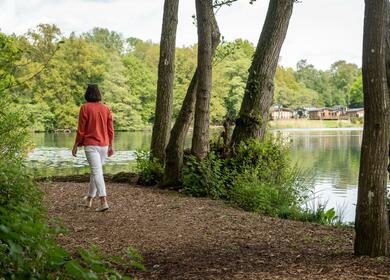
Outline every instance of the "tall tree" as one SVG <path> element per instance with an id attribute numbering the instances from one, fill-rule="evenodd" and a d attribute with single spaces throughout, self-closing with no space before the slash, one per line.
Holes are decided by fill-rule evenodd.
<path id="1" fill-rule="evenodd" d="M 383 256 L 388 254 L 388 233 L 389 229 L 386 203 L 387 169 L 388 160 L 390 128 L 389 94 L 386 75 L 385 58 L 385 38 L 387 34 L 386 23 L 387 19 L 386 10 L 388 0 L 365 0 L 365 7 L 364 29 L 363 40 L 363 83 L 365 114 L 360 166 L 355 226 L 356 235 L 354 249 L 357 255 Z"/>
<path id="2" fill-rule="evenodd" d="M 362 76 L 361 73 L 353 84 L 352 84 L 349 95 L 349 103 L 348 107 L 353 108 L 359 108 L 363 107 L 364 104 L 363 99 L 363 85 Z"/>
<path id="3" fill-rule="evenodd" d="M 177 186 L 179 183 L 180 174 L 183 163 L 184 147 L 185 143 L 185 139 L 189 128 L 192 122 L 195 108 L 196 96 L 198 80 L 197 79 L 198 75 L 198 71 L 196 70 L 188 88 L 181 109 L 173 127 L 171 131 L 169 141 L 167 145 L 166 152 L 166 158 L 162 186 Z"/>
<path id="4" fill-rule="evenodd" d="M 122 37 L 122 35 L 114 31 L 111 31 L 105 28 L 103 28 L 95 27 L 90 31 L 81 35 L 88 41 L 96 43 L 111 51 L 116 51 L 119 53 L 123 53 L 125 49 L 124 46 L 124 40 Z"/>
<path id="5" fill-rule="evenodd" d="M 389 93 L 390 95 L 390 1 L 386 1 L 386 21 L 385 40 L 385 64 L 386 70 L 387 84 Z"/>
<path id="6" fill-rule="evenodd" d="M 209 134 L 210 112 L 210 104 L 212 80 L 212 25 L 211 16 L 213 13 L 213 5 L 212 0 L 196 0 L 196 9 L 198 29 L 198 64 L 197 69 L 198 73 L 198 81 L 196 97 L 193 138 L 192 141 L 192 152 L 197 158 L 202 159 L 206 157 L 209 150 Z"/>
<path id="7" fill-rule="evenodd" d="M 196 69 L 189 86 L 180 111 L 175 123 L 172 129 L 169 141 L 166 150 L 166 158 L 163 182 L 163 185 L 169 185 L 173 186 L 179 183 L 180 172 L 183 164 L 183 157 L 185 140 L 188 130 L 193 119 L 196 99 L 198 80 L 198 70 Z M 212 12 L 210 17 L 212 28 L 211 34 L 212 38 L 211 56 L 214 56 L 216 49 L 220 42 L 220 33 L 214 12 Z"/>
<path id="8" fill-rule="evenodd" d="M 178 19 L 178 12 L 179 0 L 165 0 L 163 18 L 160 46 L 160 56 L 158 70 L 157 93 L 154 125 L 153 126 L 151 149 L 151 155 L 163 162 L 165 158 L 165 150 L 168 139 L 171 126 L 172 105 L 173 99 L 173 86 L 174 82 L 175 60 L 176 34 Z"/>
<path id="9" fill-rule="evenodd" d="M 344 60 L 340 60 L 332 64 L 330 69 L 331 73 L 331 77 L 333 96 L 333 100 L 334 104 L 341 105 L 348 105 L 351 99 L 350 94 L 351 89 L 353 84 L 359 76 L 360 69 L 357 65 L 352 63 L 348 63 Z"/>
<path id="10" fill-rule="evenodd" d="M 249 74 L 244 96 L 240 111 L 232 137 L 232 148 L 243 140 L 251 138 L 258 138 L 262 139 L 264 136 L 268 118 L 268 113 L 273 100 L 274 86 L 273 82 L 281 48 L 283 44 L 288 28 L 293 9 L 294 0 L 271 0 L 269 4 L 267 15 L 251 66 L 249 70 Z"/>

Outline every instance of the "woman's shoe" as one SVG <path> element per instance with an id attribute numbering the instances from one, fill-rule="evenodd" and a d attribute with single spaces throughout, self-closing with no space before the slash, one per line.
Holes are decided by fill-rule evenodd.
<path id="1" fill-rule="evenodd" d="M 89 197 L 88 196 L 84 196 L 82 199 L 81 206 L 83 206 L 87 208 L 91 208 L 92 206 L 93 198 L 89 199 Z"/>
<path id="2" fill-rule="evenodd" d="M 109 209 L 109 207 L 107 203 L 106 203 L 102 205 L 95 210 L 97 212 L 101 212 L 105 211 Z"/>

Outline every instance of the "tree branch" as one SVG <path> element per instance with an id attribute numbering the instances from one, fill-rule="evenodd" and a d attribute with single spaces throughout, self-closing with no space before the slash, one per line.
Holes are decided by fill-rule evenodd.
<path id="1" fill-rule="evenodd" d="M 6 86 L 5 88 L 0 89 L 0 91 L 2 91 L 14 88 L 19 86 L 33 79 L 42 73 L 49 65 L 52 59 L 59 49 L 61 44 L 65 42 L 61 41 L 57 44 L 56 48 L 44 64 L 41 69 L 32 75 L 32 76 L 21 81 L 16 80 L 16 84 Z"/>
<path id="2" fill-rule="evenodd" d="M 230 6 L 235 2 L 239 1 L 237 0 L 215 0 L 213 6 L 213 8 L 219 8 L 225 5 Z"/>

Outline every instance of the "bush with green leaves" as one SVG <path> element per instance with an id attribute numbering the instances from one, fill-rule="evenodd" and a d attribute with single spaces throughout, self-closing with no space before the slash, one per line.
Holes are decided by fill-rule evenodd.
<path id="1" fill-rule="evenodd" d="M 181 178 L 184 193 L 196 196 L 206 196 L 215 199 L 223 199 L 235 204 L 246 210 L 258 212 L 273 216 L 286 217 L 296 217 L 298 213 L 304 213 L 302 206 L 308 199 L 313 186 L 310 174 L 305 173 L 292 164 L 288 156 L 289 143 L 278 137 L 267 135 L 264 141 L 250 140 L 242 143 L 235 149 L 235 153 L 226 156 L 226 151 L 220 147 L 220 141 L 211 143 L 212 150 L 207 158 L 201 161 L 192 156 L 187 157 L 182 171 Z"/>
<path id="2" fill-rule="evenodd" d="M 195 156 L 191 155 L 186 158 L 186 163 L 181 175 L 181 178 L 183 186 L 183 193 L 191 195 L 197 197 L 201 197 L 205 196 L 210 197 L 215 199 L 220 198 L 224 196 L 226 191 L 224 183 L 223 166 L 223 160 L 219 159 L 212 151 L 205 160 L 199 161 Z"/>
<path id="3" fill-rule="evenodd" d="M 0 161 L 0 279 L 47 279 L 131 279 L 122 275 L 117 269 L 118 265 L 124 269 L 130 268 L 143 269 L 141 262 L 143 258 L 133 249 L 129 249 L 126 257 L 105 257 L 94 247 L 88 250 L 80 248 L 76 255 L 72 255 L 56 244 L 55 236 L 60 233 L 64 233 L 64 229 L 54 224 L 49 227 L 47 223 L 47 217 L 42 206 L 42 193 L 25 172 L 23 167 L 17 162 L 9 162 Z"/>
<path id="4" fill-rule="evenodd" d="M 335 225 L 343 225 L 341 218 L 336 213 L 335 208 L 326 209 L 326 204 L 319 203 L 316 207 L 308 207 L 303 210 L 298 211 L 294 212 L 285 213 L 286 217 L 284 218 L 299 220 L 305 222 L 312 222 L 320 224 Z"/>
<path id="5" fill-rule="evenodd" d="M 130 268 L 139 269 L 144 269 L 141 263 L 142 257 L 131 247 L 125 257 L 107 257 L 102 255 L 95 246 L 88 250 L 80 248 L 76 255 L 72 255 L 56 244 L 55 236 L 60 233 L 64 233 L 64 229 L 56 224 L 48 225 L 46 215 L 42 203 L 42 193 L 29 176 L 19 161 L 0 161 L 0 279 L 89 279 L 131 279 L 122 275 L 117 268 L 126 269 Z"/>
<path id="6" fill-rule="evenodd" d="M 154 185 L 158 183 L 162 179 L 163 173 L 163 166 L 157 158 L 151 158 L 150 151 L 136 151 L 136 167 L 139 174 L 139 178 L 138 183 L 145 185 Z"/>

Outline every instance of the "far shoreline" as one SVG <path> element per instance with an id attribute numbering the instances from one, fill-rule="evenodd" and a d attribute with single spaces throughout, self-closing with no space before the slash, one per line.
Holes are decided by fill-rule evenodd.
<path id="1" fill-rule="evenodd" d="M 269 122 L 269 129 L 273 130 L 280 129 L 324 129 L 341 128 L 363 128 L 363 123 L 355 123 L 348 120 L 319 120 L 297 119 L 290 119 L 288 120 L 275 120 Z M 57 130 L 45 131 L 40 130 L 32 131 L 30 132 L 34 133 L 63 133 L 67 134 L 76 132 L 76 129 L 55 129 Z M 152 132 L 152 125 L 147 127 L 130 129 L 115 129 L 116 132 Z M 223 129 L 223 126 L 219 125 L 210 125 L 210 129 Z M 192 127 L 188 130 L 192 132 Z"/>

